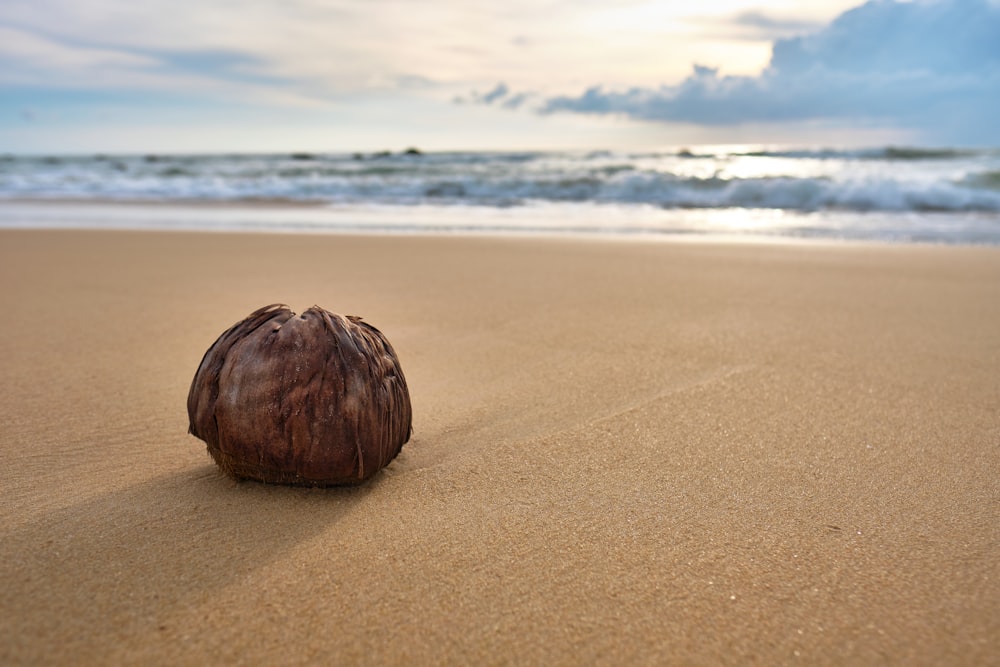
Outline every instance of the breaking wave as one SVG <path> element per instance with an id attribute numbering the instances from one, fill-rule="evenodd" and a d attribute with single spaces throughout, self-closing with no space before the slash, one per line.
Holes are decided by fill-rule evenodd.
<path id="1" fill-rule="evenodd" d="M 241 201 L 267 199 L 338 204 L 413 205 L 425 204 L 500 207 L 562 202 L 653 206 L 671 209 L 777 209 L 801 212 L 825 211 L 884 212 L 1000 212 L 1000 151 L 982 150 L 885 147 L 854 150 L 814 149 L 689 149 L 644 153 L 593 152 L 589 153 L 407 153 L 171 156 L 0 157 L 0 198 L 18 198 L 159 201 Z"/>

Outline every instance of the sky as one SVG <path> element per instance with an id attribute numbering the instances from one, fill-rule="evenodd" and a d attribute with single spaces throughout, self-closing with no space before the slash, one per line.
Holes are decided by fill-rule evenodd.
<path id="1" fill-rule="evenodd" d="M 428 150 L 628 149 L 713 144 L 873 145 L 878 144 L 1000 146 L 1000 0 L 811 0 L 709 0 L 704 2 L 559 0 L 80 0 L 4 0 L 0 5 L 0 153 L 344 151 L 397 150 L 412 146 Z"/>

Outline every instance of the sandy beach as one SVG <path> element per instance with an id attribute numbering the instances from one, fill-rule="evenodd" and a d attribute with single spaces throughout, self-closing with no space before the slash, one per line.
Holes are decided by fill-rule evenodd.
<path id="1" fill-rule="evenodd" d="M 0 230 L 0 302 L 8 324 L 0 331 L 3 487 L 0 503 L 0 664 L 293 664 L 450 665 L 809 664 L 980 665 L 1000 663 L 1000 249 L 907 245 L 682 243 L 510 237 L 308 235 Z M 202 355 L 221 332 L 258 307 L 277 302 L 363 316 L 393 342 L 410 386 L 414 434 L 398 458 L 367 486 L 308 490 L 232 481 L 220 475 L 201 442 L 187 434 L 186 392 Z"/>

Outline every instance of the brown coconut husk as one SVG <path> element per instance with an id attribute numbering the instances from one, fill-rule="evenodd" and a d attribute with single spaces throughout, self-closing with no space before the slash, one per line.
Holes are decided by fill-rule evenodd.
<path id="1" fill-rule="evenodd" d="M 252 479 L 270 483 L 320 486 L 361 483 L 394 459 L 411 434 L 412 415 L 408 389 L 394 349 L 379 330 L 354 316 L 340 316 L 315 306 L 298 315 L 282 304 L 264 306 L 223 333 L 205 354 L 191 384 L 187 403 L 190 422 L 189 432 L 207 443 L 208 451 L 224 473 L 236 479 Z"/>

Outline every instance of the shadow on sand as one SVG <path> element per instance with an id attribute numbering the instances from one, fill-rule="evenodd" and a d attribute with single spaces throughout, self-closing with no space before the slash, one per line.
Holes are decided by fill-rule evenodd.
<path id="1" fill-rule="evenodd" d="M 5 617 L 0 629 L 0 653 L 13 661 L 43 659 L 54 650 L 65 654 L 114 641 L 115 637 L 159 629 L 170 614 L 232 584 L 252 579 L 257 570 L 281 557 L 297 545 L 334 525 L 378 485 L 378 477 L 362 487 L 315 489 L 272 486 L 251 482 L 237 483 L 221 476 L 214 466 L 200 466 L 109 493 L 57 511 L 17 528 L 0 531 L 0 609 Z"/>

